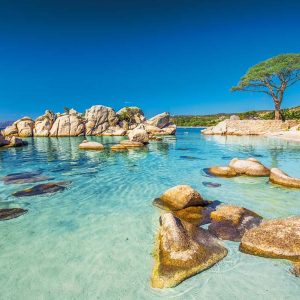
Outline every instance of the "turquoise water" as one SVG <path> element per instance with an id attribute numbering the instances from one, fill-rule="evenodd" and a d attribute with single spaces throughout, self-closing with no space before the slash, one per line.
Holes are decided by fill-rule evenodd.
<path id="1" fill-rule="evenodd" d="M 279 217 L 300 214 L 300 190 L 282 188 L 268 184 L 266 178 L 239 177 L 231 179 L 211 178 L 206 176 L 202 169 L 214 165 L 225 165 L 231 158 L 255 156 L 268 166 L 277 166 L 295 176 L 300 176 L 300 144 L 261 137 L 207 137 L 199 135 L 199 129 L 179 129 L 176 137 L 166 137 L 163 142 L 151 142 L 147 150 L 131 150 L 127 153 L 93 152 L 78 150 L 78 145 L 84 138 L 40 138 L 28 139 L 30 146 L 22 148 L 0 150 L 0 176 L 23 171 L 40 171 L 56 180 L 72 180 L 71 186 L 65 191 L 50 195 L 16 198 L 10 194 L 36 184 L 5 185 L 0 180 L 0 207 L 22 207 L 28 209 L 28 213 L 16 219 L 0 222 L 0 299 L 139 299 L 300 299 L 300 280 L 289 273 L 290 264 L 286 261 L 266 259 L 243 254 L 238 251 L 238 243 L 226 242 L 229 252 L 228 256 L 216 266 L 189 279 L 173 289 L 155 290 L 149 287 L 149 277 L 151 272 L 153 240 L 158 225 L 159 211 L 151 205 L 152 200 L 169 187 L 179 184 L 190 184 L 200 192 L 205 198 L 243 206 L 253 210 L 267 218 Z M 121 138 L 94 137 L 89 139 L 101 142 L 108 146 Z M 222 187 L 214 188 L 203 186 L 202 181 L 221 183 Z"/>

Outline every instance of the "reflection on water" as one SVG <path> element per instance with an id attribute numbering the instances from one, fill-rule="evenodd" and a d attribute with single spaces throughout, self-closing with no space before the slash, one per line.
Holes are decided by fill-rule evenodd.
<path id="1" fill-rule="evenodd" d="M 1 299 L 198 299 L 206 297 L 213 299 L 243 299 L 297 299 L 300 292 L 299 279 L 289 274 L 289 262 L 249 256 L 239 252 L 237 243 L 225 242 L 230 253 L 224 260 L 212 268 L 193 277 L 173 289 L 154 290 L 149 287 L 149 277 L 151 273 L 153 240 L 158 223 L 159 211 L 151 205 L 152 200 L 169 187 L 179 184 L 190 184 L 200 192 L 204 198 L 244 206 L 259 213 L 266 218 L 283 217 L 300 213 L 300 190 L 282 188 L 268 183 L 268 178 L 235 177 L 230 179 L 220 178 L 208 178 L 202 170 L 212 165 L 225 165 L 234 157 L 256 157 L 268 166 L 277 166 L 294 176 L 299 176 L 300 144 L 260 137 L 201 136 L 198 129 L 178 129 L 177 137 L 165 137 L 162 142 L 152 142 L 144 149 L 132 149 L 126 152 L 110 152 L 109 147 L 125 137 L 91 137 L 87 139 L 102 142 L 107 148 L 102 152 L 78 150 L 78 146 L 84 137 L 48 138 L 30 138 L 28 147 L 0 150 L 0 177 L 12 173 L 41 171 L 42 176 L 54 177 L 54 181 L 72 181 L 72 185 L 60 193 L 22 198 L 13 198 L 12 193 L 35 185 L 28 183 L 6 185 L 0 180 L 0 207 L 20 207 L 28 209 L 28 213 L 16 219 L 0 223 L 0 279 Z"/>

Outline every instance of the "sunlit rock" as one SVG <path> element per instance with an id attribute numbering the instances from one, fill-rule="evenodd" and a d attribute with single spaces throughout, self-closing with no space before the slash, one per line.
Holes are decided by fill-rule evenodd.
<path id="1" fill-rule="evenodd" d="M 166 207 L 167 209 L 174 210 L 179 210 L 192 206 L 200 206 L 205 204 L 205 203 L 201 195 L 194 189 L 190 186 L 186 185 L 178 185 L 167 190 L 157 199 L 154 200 L 154 204 L 161 207 L 162 208 Z"/>
<path id="2" fill-rule="evenodd" d="M 88 141 L 87 142 L 86 140 L 82 142 L 79 146 L 80 149 L 87 150 L 104 150 L 104 146 L 101 143 Z"/>
<path id="3" fill-rule="evenodd" d="M 208 228 L 210 232 L 219 238 L 225 240 L 240 241 L 245 232 L 250 229 L 259 225 L 263 218 L 254 212 L 242 207 L 231 205 L 220 205 L 210 215 L 212 223 L 210 224 Z"/>
<path id="4" fill-rule="evenodd" d="M 170 213 L 166 213 L 161 216 L 160 223 L 160 227 L 156 239 L 154 254 L 154 265 L 151 278 L 151 286 L 154 288 L 165 288 L 174 287 L 184 280 L 202 271 L 211 267 L 224 258 L 227 254 L 227 250 L 219 240 L 213 236 L 206 230 L 180 220 Z"/>
<path id="5" fill-rule="evenodd" d="M 300 217 L 298 216 L 288 218 L 263 221 L 259 226 L 246 231 L 241 241 L 240 250 L 243 252 L 255 255 L 274 258 L 283 258 L 295 261 L 300 261 Z"/>
<path id="6" fill-rule="evenodd" d="M 296 188 L 300 188 L 300 178 L 297 178 L 291 177 L 287 174 L 285 173 L 281 170 L 277 168 L 272 168 L 271 170 L 270 177 L 270 181 L 273 183 L 284 186 L 289 187 Z"/>

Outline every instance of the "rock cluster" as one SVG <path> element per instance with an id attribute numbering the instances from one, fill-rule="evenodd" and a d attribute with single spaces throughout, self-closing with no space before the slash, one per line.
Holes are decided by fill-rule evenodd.
<path id="1" fill-rule="evenodd" d="M 159 228 L 155 239 L 154 258 L 154 264 L 151 277 L 151 287 L 159 288 L 173 287 L 190 277 L 212 266 L 224 258 L 227 254 L 227 250 L 221 242 L 221 240 L 240 242 L 240 251 L 250 254 L 273 258 L 281 258 L 290 260 L 294 263 L 291 272 L 296 276 L 300 276 L 300 216 L 264 221 L 260 215 L 248 209 L 234 205 L 228 205 L 220 204 L 207 210 L 210 203 L 204 200 L 198 192 L 188 185 L 180 185 L 167 190 L 152 203 L 162 209 Z M 209 223 L 208 230 L 201 227 L 204 223 Z"/>
<path id="2" fill-rule="evenodd" d="M 233 177 L 241 175 L 254 176 L 269 176 L 270 174 L 270 170 L 261 163 L 261 162 L 254 158 L 251 157 L 247 159 L 243 159 L 235 158 L 231 160 L 228 166 L 216 166 L 210 167 L 207 171 L 211 174 L 216 176 L 225 177 Z"/>
<path id="3" fill-rule="evenodd" d="M 155 205 L 163 209 L 160 219 L 160 226 L 156 238 L 154 253 L 154 265 L 151 278 L 151 286 L 155 288 L 161 288 L 172 287 L 178 284 L 187 278 L 196 274 L 212 266 L 222 259 L 227 255 L 227 250 L 218 238 L 211 234 L 208 230 L 198 227 L 199 224 L 205 223 L 209 217 L 210 213 L 213 209 L 208 207 L 210 203 L 203 200 L 202 196 L 190 186 L 186 185 L 180 185 L 169 189 L 153 202 Z"/>
<path id="4" fill-rule="evenodd" d="M 58 113 L 56 114 L 48 110 L 42 116 L 38 117 L 35 121 L 28 117 L 21 118 L 3 130 L 3 136 L 29 137 L 34 136 L 42 137 L 81 136 L 121 136 L 131 134 L 139 125 L 139 129 L 145 130 L 148 135 L 171 135 L 176 133 L 176 126 L 170 122 L 170 117 L 169 113 L 160 114 L 148 120 L 147 121 L 141 109 L 136 107 L 125 107 L 116 113 L 112 108 L 101 105 L 94 105 L 82 114 L 77 112 L 73 109 L 67 110 L 62 114 Z M 137 137 L 132 140 L 136 141 Z"/>
<path id="5" fill-rule="evenodd" d="M 281 170 L 277 168 L 273 168 L 270 170 L 261 163 L 261 162 L 254 158 L 242 159 L 235 158 L 230 161 L 229 166 L 214 166 L 204 170 L 207 174 L 222 177 L 233 177 L 242 175 L 253 176 L 268 176 L 270 182 L 279 185 L 287 187 L 296 188 L 300 188 L 300 178 L 291 177 L 287 174 Z"/>

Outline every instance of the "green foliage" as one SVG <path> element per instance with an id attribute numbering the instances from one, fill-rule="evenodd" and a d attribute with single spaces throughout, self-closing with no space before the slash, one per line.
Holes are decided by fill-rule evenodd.
<path id="1" fill-rule="evenodd" d="M 129 124 L 133 122 L 134 120 L 134 116 L 139 113 L 140 113 L 140 109 L 136 107 L 124 107 L 120 113 L 119 112 L 119 117 L 120 121 L 125 121 L 129 123 Z"/>
<path id="2" fill-rule="evenodd" d="M 217 114 L 219 115 L 201 116 L 173 116 L 170 120 L 178 126 L 195 127 L 206 127 L 213 126 L 225 119 L 229 118 L 230 114 Z M 234 113 L 234 115 L 238 115 L 241 120 L 254 119 L 258 119 L 269 120 L 274 119 L 274 115 L 275 115 L 274 111 L 247 111 L 249 112 L 238 113 Z M 280 112 L 282 116 L 283 120 L 291 120 L 295 119 L 300 120 L 300 106 L 288 109 L 282 109 Z"/>
<path id="3" fill-rule="evenodd" d="M 67 114 L 69 114 L 70 108 L 66 107 L 64 107 L 64 112 Z"/>
<path id="4" fill-rule="evenodd" d="M 286 82 L 287 87 L 293 84 L 300 79 L 300 54 L 284 54 L 269 59 L 256 65 L 249 69 L 247 73 L 243 76 L 237 86 L 232 87 L 231 91 L 247 91 L 271 93 L 270 88 L 271 87 L 275 95 L 278 88 L 280 88 L 282 83 Z"/>

